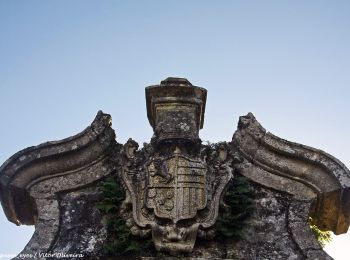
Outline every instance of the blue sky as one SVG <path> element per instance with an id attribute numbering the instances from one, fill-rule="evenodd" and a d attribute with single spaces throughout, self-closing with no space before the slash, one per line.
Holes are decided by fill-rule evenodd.
<path id="1" fill-rule="evenodd" d="M 350 93 L 350 1 L 142 1 L 32 1 L 2 0 L 0 6 L 0 164 L 20 149 L 47 141 L 61 139 L 79 132 L 90 124 L 99 109 L 111 114 L 118 141 L 123 143 L 131 136 L 140 143 L 150 140 L 152 132 L 146 117 L 144 87 L 157 83 L 169 76 L 187 77 L 193 84 L 208 88 L 208 100 L 204 128 L 201 132 L 201 139 L 213 141 L 230 140 L 238 122 L 238 117 L 251 111 L 266 129 L 283 138 L 319 148 L 339 158 L 349 167 L 350 157 L 348 150 L 350 143 L 349 103 Z M 17 227 L 7 221 L 1 211 L 0 216 L 0 253 L 17 253 L 23 248 L 33 232 L 33 227 Z M 329 250 L 336 259 L 342 259 L 340 241 L 329 246 Z"/>

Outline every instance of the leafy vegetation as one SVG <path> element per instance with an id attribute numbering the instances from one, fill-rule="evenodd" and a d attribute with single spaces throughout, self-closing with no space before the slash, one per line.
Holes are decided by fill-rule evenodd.
<path id="1" fill-rule="evenodd" d="M 325 246 L 325 245 L 332 241 L 331 232 L 329 231 L 321 231 L 316 225 L 312 224 L 312 220 L 313 219 L 309 218 L 310 227 L 317 240 L 323 249 Z"/>
<path id="2" fill-rule="evenodd" d="M 224 203 L 227 204 L 220 208 L 220 213 L 216 223 L 216 228 L 220 235 L 226 238 L 237 239 L 242 238 L 242 231 L 246 220 L 254 211 L 254 193 L 253 189 L 249 187 L 248 181 L 244 176 L 239 176 L 234 179 L 232 184 L 227 191 L 224 197 Z"/>
<path id="3" fill-rule="evenodd" d="M 125 220 L 119 216 L 120 207 L 125 198 L 125 193 L 117 179 L 111 177 L 100 183 L 99 188 L 103 195 L 103 200 L 96 204 L 96 208 L 98 208 L 102 214 L 104 214 L 107 220 L 107 230 L 108 234 L 107 243 L 105 246 L 105 253 L 108 255 L 137 255 L 141 252 L 149 249 L 152 245 L 151 241 L 147 240 L 139 240 L 131 234 L 130 228 L 126 226 Z"/>

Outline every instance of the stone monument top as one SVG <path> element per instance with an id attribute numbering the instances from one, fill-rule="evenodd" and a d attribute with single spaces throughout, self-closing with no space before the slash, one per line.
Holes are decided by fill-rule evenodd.
<path id="1" fill-rule="evenodd" d="M 58 141 L 48 142 L 20 151 L 8 159 L 0 168 L 0 200 L 8 220 L 16 224 L 35 225 L 35 234 L 21 253 L 26 254 L 45 253 L 52 254 L 81 254 L 86 258 L 103 259 L 108 256 L 159 257 L 163 256 L 218 259 L 331 259 L 320 247 L 310 229 L 310 218 L 321 230 L 330 230 L 337 234 L 347 233 L 350 222 L 350 171 L 343 163 L 323 151 L 282 139 L 266 131 L 251 113 L 239 118 L 238 128 L 230 141 L 204 145 L 199 138 L 199 130 L 203 129 L 207 90 L 193 85 L 185 78 L 167 78 L 158 85 L 150 86 L 145 89 L 148 120 L 154 131 L 153 137 L 139 149 L 138 143 L 130 138 L 124 145 L 117 142 L 115 133 L 111 126 L 111 116 L 100 111 L 90 126 L 77 135 Z M 111 203 L 101 211 L 95 206 L 106 195 L 100 191 L 107 178 L 113 178 L 116 191 L 105 200 Z M 143 246 L 148 240 L 150 246 L 137 251 L 135 245 Z M 255 194 L 249 198 L 250 190 Z"/>

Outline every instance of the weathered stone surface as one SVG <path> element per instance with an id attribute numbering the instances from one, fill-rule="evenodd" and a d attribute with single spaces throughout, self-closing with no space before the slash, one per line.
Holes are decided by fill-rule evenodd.
<path id="1" fill-rule="evenodd" d="M 256 210 L 253 216 L 248 221 L 249 224 L 244 228 L 244 240 L 233 242 L 227 245 L 227 253 L 226 258 L 233 259 L 304 259 L 304 255 L 302 251 L 295 242 L 290 233 L 289 212 L 290 206 L 293 200 L 291 196 L 284 193 L 277 193 L 268 189 L 254 185 L 256 193 Z M 310 240 L 315 241 L 312 236 L 306 238 Z"/>
<path id="2" fill-rule="evenodd" d="M 64 203 L 65 197 L 60 197 L 63 193 L 82 189 L 87 185 L 91 184 L 109 174 L 113 170 L 108 161 L 110 149 L 115 143 L 115 133 L 110 127 L 110 116 L 99 112 L 91 126 L 79 134 L 61 141 L 48 142 L 35 147 L 28 148 L 16 154 L 1 166 L 0 183 L 1 202 L 6 215 L 10 221 L 19 224 L 35 224 L 35 233 L 21 254 L 31 254 L 46 253 L 53 250 L 53 245 L 63 228 L 61 220 L 65 220 L 65 215 L 60 208 L 60 204 Z M 72 241 L 66 241 L 68 247 Z"/>
<path id="3" fill-rule="evenodd" d="M 341 234 L 347 231 L 350 221 L 350 172 L 340 161 L 323 151 L 299 144 L 290 142 L 279 138 L 269 133 L 258 123 L 253 115 L 250 112 L 248 115 L 240 117 L 238 128 L 233 137 L 232 142 L 246 159 L 245 163 L 239 166 L 243 174 L 252 180 L 275 189 L 288 192 L 302 199 L 310 200 L 317 195 L 317 199 L 311 215 L 318 226 L 322 229 L 327 230 L 331 230 L 336 234 Z M 258 171 L 264 175 L 263 179 L 257 172 Z"/>
<path id="4" fill-rule="evenodd" d="M 153 142 L 161 142 L 171 139 L 196 141 L 200 141 L 198 134 L 204 123 L 204 117 L 207 93 L 206 89 L 193 86 L 187 79 L 175 78 L 168 78 L 159 85 L 150 86 L 145 89 L 146 93 L 147 115 L 154 132 Z"/>
<path id="5" fill-rule="evenodd" d="M 71 192 L 61 195 L 59 208 L 63 217 L 60 225 L 60 229 L 54 243 L 51 246 L 50 254 L 59 253 L 71 254 L 78 253 L 83 254 L 85 258 L 90 257 L 96 257 L 101 255 L 103 251 L 103 247 L 107 237 L 107 231 L 101 213 L 96 208 L 96 203 L 101 200 L 101 195 L 95 187 L 89 188 Z"/>
<path id="6" fill-rule="evenodd" d="M 123 220 L 135 239 L 147 240 L 152 239 L 155 249 L 131 257 L 146 259 L 332 259 L 320 248 L 309 227 L 309 216 L 322 229 L 331 230 L 338 234 L 346 232 L 350 222 L 350 172 L 340 161 L 322 151 L 281 139 L 269 133 L 259 124 L 251 113 L 240 118 L 237 129 L 231 142 L 206 145 L 202 144 L 198 134 L 203 125 L 207 90 L 193 86 L 187 79 L 169 78 L 157 85 L 146 88 L 147 115 L 154 132 L 153 138 L 140 149 L 138 144 L 130 138 L 125 145 L 116 143 L 110 116 L 99 112 L 93 123 L 80 134 L 60 141 L 50 142 L 23 150 L 13 156 L 0 167 L 0 200 L 8 220 L 17 224 L 34 224 L 36 228 L 33 237 L 22 252 L 28 254 L 47 253 L 36 258 L 54 259 L 57 254 L 75 255 L 80 253 L 84 258 L 103 259 L 107 257 L 104 247 L 108 241 L 108 230 L 105 217 L 96 209 L 95 204 L 102 198 L 97 186 L 107 176 L 113 176 L 121 183 L 126 195 L 117 215 Z M 223 196 L 233 190 L 232 185 L 241 174 L 249 179 L 251 188 L 255 191 L 255 210 L 242 227 L 242 237 L 233 239 L 220 235 L 217 220 L 222 209 L 227 209 Z M 118 251 L 118 259 L 124 256 Z"/>

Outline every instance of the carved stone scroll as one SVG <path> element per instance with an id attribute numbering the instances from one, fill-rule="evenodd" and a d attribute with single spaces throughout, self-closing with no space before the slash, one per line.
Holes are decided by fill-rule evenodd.
<path id="1" fill-rule="evenodd" d="M 346 233 L 350 222 L 350 171 L 341 162 L 332 156 L 320 150 L 281 139 L 266 131 L 256 120 L 253 114 L 249 113 L 248 115 L 240 117 L 238 128 L 232 139 L 233 143 L 247 160 L 238 166 L 242 174 L 254 181 L 258 183 L 277 190 L 290 193 L 299 199 L 310 200 L 317 198 L 313 204 L 311 210 L 310 215 L 319 228 L 326 230 L 331 230 L 336 234 Z"/>
<path id="2" fill-rule="evenodd" d="M 49 142 L 22 150 L 14 155 L 3 164 L 0 169 L 0 196 L 2 205 L 8 220 L 18 225 L 20 224 L 35 225 L 36 229 L 32 238 L 22 253 L 47 252 L 51 250 L 58 235 L 63 212 L 59 212 L 62 201 L 61 194 L 74 190 L 81 189 L 109 174 L 112 170 L 107 163 L 109 154 L 108 152 L 115 142 L 115 135 L 111 127 L 111 118 L 108 114 L 104 114 L 100 111 L 91 125 L 82 132 L 69 138 L 53 142 Z"/>

